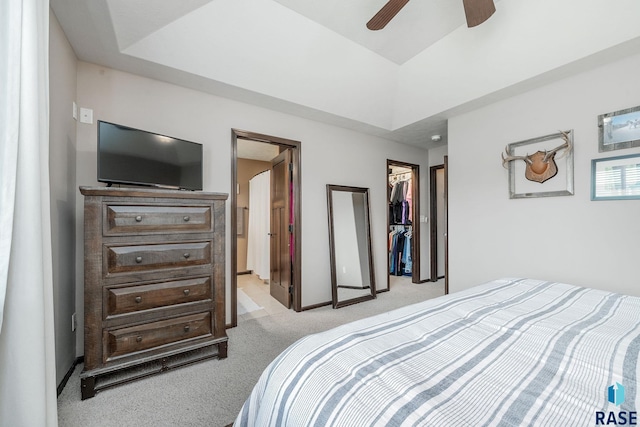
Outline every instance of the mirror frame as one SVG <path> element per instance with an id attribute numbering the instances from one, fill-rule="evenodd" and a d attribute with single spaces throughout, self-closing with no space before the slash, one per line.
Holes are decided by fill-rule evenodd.
<path id="1" fill-rule="evenodd" d="M 347 186 L 328 184 L 326 185 L 327 193 L 327 198 L 329 229 L 330 261 L 331 269 L 332 298 L 333 308 L 338 308 L 377 298 L 376 297 L 376 291 L 371 239 L 370 215 L 369 188 Z M 338 286 L 337 281 L 334 221 L 333 198 L 332 193 L 335 191 L 355 193 L 360 193 L 364 194 L 365 202 L 365 215 L 367 239 L 367 252 L 369 263 L 370 285 L 370 294 L 358 297 L 340 301 L 338 298 Z"/>

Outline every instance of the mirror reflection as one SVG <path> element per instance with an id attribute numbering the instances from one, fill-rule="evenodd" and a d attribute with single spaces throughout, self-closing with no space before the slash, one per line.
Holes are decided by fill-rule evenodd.
<path id="1" fill-rule="evenodd" d="M 371 248 L 369 213 L 369 197 L 368 188 L 327 185 L 327 196 L 328 204 L 333 306 L 336 308 L 375 298 L 375 284 Z"/>

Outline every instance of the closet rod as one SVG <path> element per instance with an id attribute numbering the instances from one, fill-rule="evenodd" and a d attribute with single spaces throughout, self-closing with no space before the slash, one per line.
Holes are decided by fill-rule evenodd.
<path id="1" fill-rule="evenodd" d="M 388 180 L 391 182 L 408 181 L 412 179 L 413 178 L 411 172 L 401 172 L 403 173 L 399 173 L 389 174 Z"/>

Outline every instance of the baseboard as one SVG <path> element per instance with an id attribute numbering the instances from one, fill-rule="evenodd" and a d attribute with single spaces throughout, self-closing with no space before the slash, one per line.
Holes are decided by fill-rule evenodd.
<path id="1" fill-rule="evenodd" d="M 78 364 L 83 363 L 84 359 L 84 356 L 80 356 L 75 359 L 72 365 L 59 385 L 58 384 L 57 391 L 57 396 L 60 396 L 69 379 L 73 373 Z"/>
<path id="2" fill-rule="evenodd" d="M 313 309 L 329 305 L 333 304 L 332 303 L 332 301 L 328 301 L 330 302 L 321 303 L 309 306 L 302 307 L 301 311 L 304 311 Z"/>

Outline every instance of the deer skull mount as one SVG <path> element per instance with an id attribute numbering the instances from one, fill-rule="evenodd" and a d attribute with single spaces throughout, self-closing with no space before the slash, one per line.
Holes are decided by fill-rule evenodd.
<path id="1" fill-rule="evenodd" d="M 508 163 L 514 160 L 522 160 L 526 163 L 525 178 L 531 181 L 542 183 L 554 177 L 558 171 L 555 161 L 556 155 L 559 151 L 563 151 L 557 160 L 561 159 L 570 153 L 573 147 L 569 136 L 569 132 L 560 131 L 562 138 L 565 142 L 561 145 L 550 150 L 540 151 L 530 155 L 520 156 L 516 156 L 510 155 L 508 145 L 505 149 L 506 157 L 502 153 L 502 164 L 506 169 Z"/>

